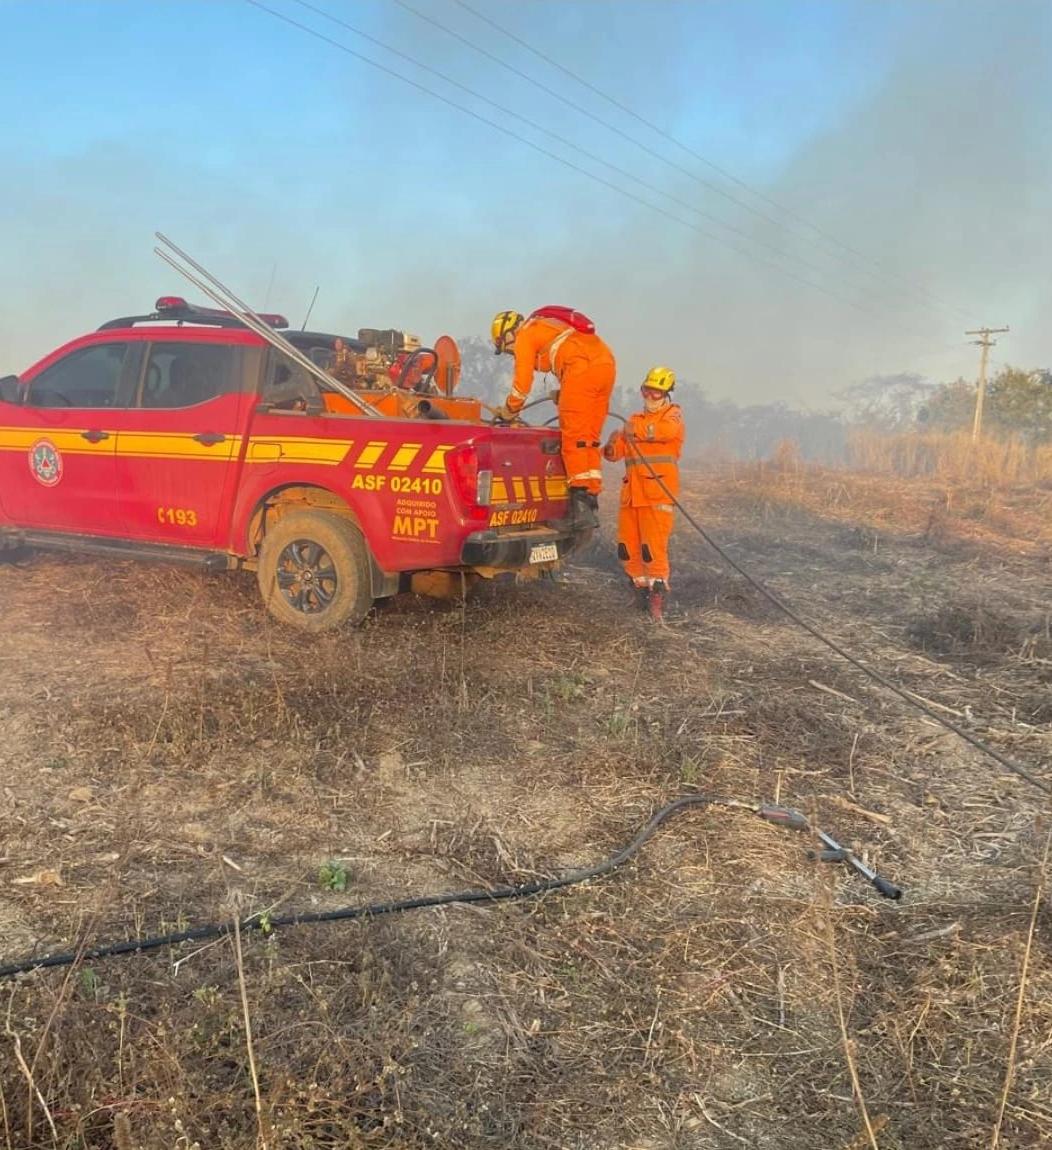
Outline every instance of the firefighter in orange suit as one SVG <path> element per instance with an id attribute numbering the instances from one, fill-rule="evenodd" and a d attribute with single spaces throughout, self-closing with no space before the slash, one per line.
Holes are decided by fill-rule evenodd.
<path id="1" fill-rule="evenodd" d="M 498 416 L 510 422 L 521 412 L 531 389 L 534 372 L 552 372 L 560 383 L 557 400 L 563 462 L 567 471 L 572 513 L 577 526 L 598 527 L 597 507 L 602 481 L 600 448 L 602 430 L 608 411 L 616 373 L 615 357 L 587 319 L 571 309 L 543 308 L 528 317 L 509 310 L 494 316 L 491 332 L 496 354 L 513 354 L 515 362 L 512 389 Z"/>
<path id="2" fill-rule="evenodd" d="M 624 460 L 626 471 L 622 487 L 618 534 L 618 556 L 634 586 L 638 604 L 656 621 L 661 619 L 669 581 L 668 541 L 672 530 L 674 510 L 671 499 L 679 494 L 679 462 L 685 433 L 681 410 L 670 398 L 675 385 L 675 373 L 667 367 L 654 367 L 647 375 L 641 387 L 644 410 L 629 417 L 623 431 L 616 431 L 610 437 L 602 453 L 609 461 Z"/>

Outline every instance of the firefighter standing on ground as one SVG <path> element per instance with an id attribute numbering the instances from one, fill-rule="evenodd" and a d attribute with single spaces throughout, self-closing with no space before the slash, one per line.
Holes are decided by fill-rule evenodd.
<path id="1" fill-rule="evenodd" d="M 527 318 L 515 311 L 499 312 L 493 319 L 491 334 L 496 353 L 513 353 L 515 362 L 512 390 L 497 416 L 511 422 L 525 405 L 536 371 L 553 373 L 559 382 L 557 402 L 563 459 L 567 473 L 574 519 L 583 526 L 597 527 L 598 496 L 602 486 L 600 448 L 602 429 L 607 414 L 616 374 L 616 361 L 609 347 L 596 335 L 590 321 L 571 309 L 542 308 Z"/>
<path id="2" fill-rule="evenodd" d="M 641 388 L 645 409 L 629 417 L 623 431 L 614 431 L 602 452 L 609 461 L 624 460 L 626 471 L 622 487 L 618 532 L 618 556 L 626 573 L 632 581 L 639 604 L 657 621 L 661 618 L 669 580 L 668 541 L 672 530 L 674 511 L 670 498 L 679 495 L 679 462 L 685 433 L 680 407 L 671 401 L 671 393 L 675 385 L 675 373 L 666 367 L 654 367 L 647 375 Z"/>

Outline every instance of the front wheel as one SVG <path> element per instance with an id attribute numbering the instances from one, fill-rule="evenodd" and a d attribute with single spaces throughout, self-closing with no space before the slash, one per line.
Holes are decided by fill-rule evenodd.
<path id="1" fill-rule="evenodd" d="M 305 631 L 315 633 L 362 621 L 372 606 L 368 550 L 360 530 L 346 519 L 326 512 L 298 511 L 285 515 L 266 532 L 261 549 L 257 577 L 264 603 L 277 620 Z"/>

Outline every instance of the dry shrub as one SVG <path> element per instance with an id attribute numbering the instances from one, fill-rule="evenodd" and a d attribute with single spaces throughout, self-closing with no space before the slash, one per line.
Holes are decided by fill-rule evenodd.
<path id="1" fill-rule="evenodd" d="M 924 650 L 942 654 L 953 652 L 975 658 L 992 659 L 1015 656 L 1019 658 L 1042 659 L 1052 655 L 1052 643 L 1047 632 L 1047 616 L 1021 617 L 978 600 L 965 598 L 941 603 L 935 611 L 918 615 L 911 620 L 906 629 L 906 635 L 910 642 Z"/>
<path id="2" fill-rule="evenodd" d="M 776 444 L 771 457 L 772 463 L 777 470 L 790 471 L 798 469 L 801 464 L 801 453 L 799 445 L 796 441 L 790 438 L 782 438 Z"/>

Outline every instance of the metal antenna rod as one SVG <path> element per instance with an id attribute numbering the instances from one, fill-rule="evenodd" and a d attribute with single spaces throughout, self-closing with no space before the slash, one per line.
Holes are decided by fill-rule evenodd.
<path id="1" fill-rule="evenodd" d="M 154 252 L 186 279 L 223 308 L 231 312 L 247 327 L 316 377 L 323 380 L 352 403 L 364 414 L 372 418 L 378 417 L 378 413 L 344 384 L 325 371 L 269 325 L 227 287 L 169 239 L 158 232 L 157 238 L 181 257 L 214 286 L 210 286 L 185 268 L 168 252 L 156 247 Z"/>
<path id="2" fill-rule="evenodd" d="M 241 311 L 259 321 L 263 322 L 250 306 L 238 297 L 233 291 L 214 276 L 185 251 L 162 233 L 155 231 L 155 236 L 163 245 L 171 250 L 227 297 L 235 303 Z"/>
<path id="3" fill-rule="evenodd" d="M 286 354 L 303 364 L 303 354 L 291 345 L 287 345 L 280 335 L 260 318 L 252 313 L 243 313 L 231 304 L 229 300 L 199 277 L 186 269 L 169 253 L 155 247 L 154 252 L 186 279 L 221 307 L 225 313 L 234 316 L 250 330 L 256 333 Z M 310 360 L 312 374 L 323 374 Z"/>
<path id="4" fill-rule="evenodd" d="M 365 414 L 371 417 L 377 417 L 378 413 L 363 401 L 342 383 L 332 377 L 251 312 L 243 314 L 229 303 L 222 295 L 185 268 L 171 255 L 158 247 L 154 252 L 180 274 L 215 302 L 233 314 L 247 327 L 284 354 L 295 361 L 312 375 L 329 383 L 352 402 Z"/>
<path id="5" fill-rule="evenodd" d="M 320 285 L 317 285 L 316 287 L 306 314 L 300 331 L 305 331 L 308 322 L 320 290 Z"/>
<path id="6" fill-rule="evenodd" d="M 289 344 L 276 332 L 262 321 L 249 314 L 243 314 L 231 305 L 227 299 L 197 276 L 185 268 L 169 253 L 159 248 L 155 248 L 155 253 L 199 290 L 244 324 L 247 328 L 255 333 L 319 378 L 326 378 L 326 374 L 293 345 Z"/>

